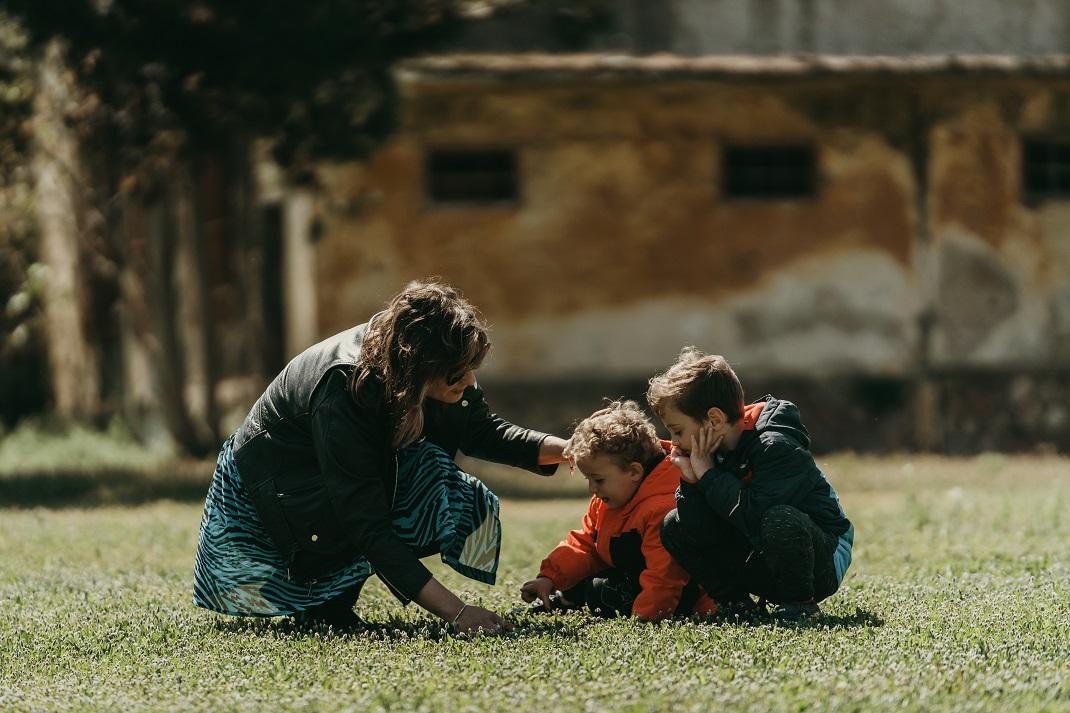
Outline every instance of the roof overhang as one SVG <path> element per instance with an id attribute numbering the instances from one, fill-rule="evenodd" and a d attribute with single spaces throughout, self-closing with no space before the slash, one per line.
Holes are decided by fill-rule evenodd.
<path id="1" fill-rule="evenodd" d="M 667 54 L 642 56 L 599 54 L 526 54 L 456 54 L 427 56 L 404 61 L 397 67 L 401 81 L 429 81 L 459 79 L 558 81 L 580 80 L 665 79 L 681 80 L 809 77 L 829 75 L 868 76 L 976 75 L 981 76 L 1070 76 L 1070 54 L 1026 56 L 1000 55 L 924 55 L 884 56 L 814 55 L 783 56 L 725 55 L 691 57 Z"/>

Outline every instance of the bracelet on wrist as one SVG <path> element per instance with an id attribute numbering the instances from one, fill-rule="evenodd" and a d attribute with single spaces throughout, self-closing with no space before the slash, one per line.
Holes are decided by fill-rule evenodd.
<path id="1" fill-rule="evenodd" d="M 457 628 L 457 623 L 460 617 L 465 610 L 469 606 L 463 603 L 461 607 L 453 618 L 449 624 L 450 628 L 455 632 Z"/>

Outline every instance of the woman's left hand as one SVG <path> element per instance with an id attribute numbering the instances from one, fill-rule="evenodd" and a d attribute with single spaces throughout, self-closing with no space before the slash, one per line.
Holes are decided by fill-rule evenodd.
<path id="1" fill-rule="evenodd" d="M 476 634 L 493 635 L 500 634 L 513 628 L 513 624 L 496 613 L 478 606 L 465 606 L 463 610 L 453 623 L 454 633 L 460 635 L 472 635 Z"/>

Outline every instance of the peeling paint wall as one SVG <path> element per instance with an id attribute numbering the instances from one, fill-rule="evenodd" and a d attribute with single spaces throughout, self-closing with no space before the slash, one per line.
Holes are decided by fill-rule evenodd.
<path id="1" fill-rule="evenodd" d="M 915 346 L 913 190 L 908 160 L 876 132 L 823 128 L 779 92 L 753 87 L 684 84 L 661 86 L 477 87 L 411 88 L 405 132 L 367 166 L 343 166 L 323 171 L 329 190 L 319 265 L 321 332 L 337 330 L 370 312 L 408 279 L 436 274 L 461 287 L 494 325 L 495 357 L 484 367 L 490 376 L 554 377 L 588 373 L 636 374 L 663 368 L 684 344 L 725 353 L 756 371 L 812 373 L 844 369 L 904 374 Z M 446 208 L 428 206 L 423 189 L 422 162 L 425 148 L 503 146 L 519 150 L 522 200 L 518 207 Z M 788 141 L 813 142 L 817 150 L 821 188 L 813 199 L 782 201 L 727 201 L 720 196 L 720 150 L 725 143 L 778 143 Z"/>
<path id="2" fill-rule="evenodd" d="M 536 3 L 469 23 L 454 43 L 453 50 L 490 52 L 567 51 L 579 50 L 640 55 L 661 52 L 690 56 L 715 55 L 841 54 L 856 55 L 971 54 L 1032 55 L 1070 52 L 1070 5 L 1063 0 L 662 0 L 609 0 L 607 21 L 566 37 L 547 23 L 547 11 Z"/>
<path id="3" fill-rule="evenodd" d="M 1070 6 L 1060 0 L 866 0 L 672 0 L 666 4 L 674 20 L 671 51 L 695 54 L 806 52 L 830 54 L 999 53 L 1018 54 L 1066 52 L 1070 45 Z"/>
<path id="4" fill-rule="evenodd" d="M 956 110 L 938 119 L 931 130 L 929 168 L 931 221 L 939 285 L 933 363 L 945 366 L 1066 367 L 1070 353 L 1066 347 L 1070 332 L 1064 316 L 1070 281 L 1070 200 L 1048 200 L 1034 206 L 1022 198 L 1022 136 L 1070 137 L 1070 114 L 1065 109 L 1068 86 L 1010 87 L 1001 92 L 975 85 L 955 96 Z"/>
<path id="5" fill-rule="evenodd" d="M 469 79 L 406 84 L 404 130 L 368 163 L 323 167 L 316 257 L 317 331 L 322 337 L 366 319 L 410 279 L 438 276 L 460 288 L 491 322 L 494 348 L 480 375 L 495 383 L 604 383 L 608 393 L 632 393 L 688 344 L 726 355 L 749 384 L 810 383 L 854 377 L 909 385 L 925 378 L 957 379 L 974 371 L 1065 370 L 1070 354 L 1070 200 L 1027 204 L 1021 197 L 1021 135 L 1070 135 L 1070 84 L 1058 79 L 940 77 L 859 79 L 830 77 L 791 81 L 710 81 L 502 83 Z M 516 206 L 442 207 L 428 203 L 422 166 L 426 149 L 506 147 L 518 151 L 521 200 Z M 815 197 L 801 200 L 728 200 L 722 194 L 720 153 L 725 145 L 813 142 L 820 182 Z M 1067 421 L 1045 411 L 1034 418 L 1039 423 Z M 838 407 L 816 417 L 834 424 Z M 1008 375 L 1008 399 L 1020 390 Z"/>

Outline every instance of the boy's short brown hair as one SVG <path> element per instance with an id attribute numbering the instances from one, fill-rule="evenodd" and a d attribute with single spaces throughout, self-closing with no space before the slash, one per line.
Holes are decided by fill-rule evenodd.
<path id="1" fill-rule="evenodd" d="M 633 462 L 641 463 L 646 470 L 656 460 L 665 455 L 652 423 L 636 402 L 631 400 L 616 400 L 579 422 L 567 442 L 563 454 L 573 465 L 577 460 L 602 455 L 610 456 L 622 469 Z"/>
<path id="2" fill-rule="evenodd" d="M 668 370 L 650 379 L 647 397 L 649 405 L 659 416 L 663 416 L 666 407 L 672 405 L 682 413 L 698 421 L 704 421 L 709 409 L 717 407 L 725 413 L 730 423 L 737 421 L 743 415 L 744 393 L 738 377 L 723 356 L 705 354 L 693 346 L 683 348 L 676 362 Z"/>

